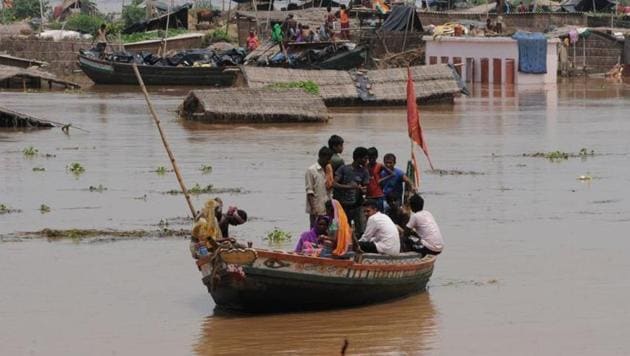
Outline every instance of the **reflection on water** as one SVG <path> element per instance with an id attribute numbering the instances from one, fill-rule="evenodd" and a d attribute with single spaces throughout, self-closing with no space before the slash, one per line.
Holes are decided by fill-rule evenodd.
<path id="1" fill-rule="evenodd" d="M 423 157 L 422 192 L 447 241 L 429 285 L 430 292 L 392 303 L 358 309 L 319 313 L 242 317 L 210 316 L 213 304 L 187 251 L 186 241 L 173 239 L 106 243 L 1 242 L 0 248 L 0 353 L 15 354 L 88 354 L 96 348 L 99 354 L 247 354 L 251 353 L 336 354 L 347 337 L 350 353 L 431 354 L 448 355 L 625 354 L 630 345 L 627 336 L 630 240 L 625 237 L 630 229 L 629 102 L 629 85 L 579 79 L 560 83 L 556 89 L 472 87 L 474 96 L 456 99 L 455 105 L 420 106 L 423 125 L 435 168 L 479 174 L 428 174 Z M 90 132 L 71 130 L 68 136 L 56 130 L 0 130 L 0 202 L 22 212 L 0 215 L 0 240 L 11 232 L 55 228 L 157 229 L 161 219 L 168 220 L 170 228 L 189 227 L 183 198 L 163 193 L 178 187 L 173 174 L 157 175 L 154 170 L 169 163 L 141 93 L 126 88 L 96 88 L 76 93 L 32 93 L 0 92 L 1 105 L 58 122 L 70 122 Z M 331 134 L 341 134 L 347 143 L 343 157 L 349 162 L 354 146 L 376 146 L 381 155 L 392 151 L 403 165 L 409 155 L 405 108 L 332 109 L 333 121 L 323 125 L 210 125 L 178 121 L 173 111 L 186 93 L 178 90 L 152 90 L 152 98 L 188 186 L 213 184 L 216 188 L 242 188 L 246 193 L 220 195 L 226 204 L 244 207 L 252 219 L 230 231 L 237 237 L 265 246 L 264 235 L 276 226 L 298 237 L 309 221 L 304 211 L 304 170 L 316 160 L 316 152 Z M 595 156 L 557 161 L 528 157 L 522 153 L 561 151 L 576 153 L 583 147 L 596 152 Z M 55 157 L 24 157 L 21 150 L 30 145 Z M 76 178 L 65 169 L 72 162 L 80 162 L 87 172 Z M 197 208 L 212 195 L 203 195 L 192 198 Z M 102 184 L 108 190 L 92 193 L 87 187 Z M 212 165 L 212 174 L 203 174 L 200 165 Z M 46 215 L 38 211 L 41 203 L 52 207 Z M 594 178 L 587 182 L 575 179 L 583 174 Z M 296 241 L 273 247 L 291 248 Z"/>
<path id="2" fill-rule="evenodd" d="M 256 350 L 257 354 L 281 353 L 301 355 L 309 354 L 318 355 L 333 355 L 339 353 L 346 338 L 348 342 L 347 353 L 352 354 L 374 354 L 378 353 L 401 354 L 416 353 L 431 350 L 435 342 L 437 322 L 435 309 L 429 293 L 425 292 L 409 298 L 385 304 L 337 311 L 257 316 L 208 316 L 202 326 L 201 334 L 194 348 L 197 355 L 240 354 L 244 355 Z"/>

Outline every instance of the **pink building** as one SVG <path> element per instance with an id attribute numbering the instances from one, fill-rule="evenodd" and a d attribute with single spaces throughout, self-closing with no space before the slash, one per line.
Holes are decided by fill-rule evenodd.
<path id="1" fill-rule="evenodd" d="M 555 84 L 557 79 L 558 57 L 558 48 L 559 40 L 554 38 L 547 41 L 547 54 L 546 65 L 547 73 L 541 74 L 522 73 L 518 71 L 518 48 L 517 41 L 508 37 L 440 37 L 424 36 L 426 47 L 425 56 L 426 64 L 447 63 L 455 65 L 465 81 L 498 84 L 533 85 Z"/>

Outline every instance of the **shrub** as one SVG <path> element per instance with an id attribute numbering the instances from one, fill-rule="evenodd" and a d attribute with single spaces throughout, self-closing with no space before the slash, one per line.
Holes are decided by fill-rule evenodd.
<path id="1" fill-rule="evenodd" d="M 82 33 L 86 33 L 90 34 L 95 35 L 97 30 L 101 24 L 105 23 L 104 19 L 99 16 L 93 16 L 81 13 L 77 13 L 69 17 L 66 22 L 65 29 L 77 31 Z"/>

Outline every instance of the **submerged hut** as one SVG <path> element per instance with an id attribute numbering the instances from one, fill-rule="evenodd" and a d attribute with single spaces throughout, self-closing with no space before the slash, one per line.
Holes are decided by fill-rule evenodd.
<path id="1" fill-rule="evenodd" d="M 299 70 L 280 68 L 265 68 L 244 66 L 243 73 L 249 88 L 262 88 L 273 84 L 311 81 L 318 85 L 320 94 L 327 106 L 368 105 L 403 105 L 406 101 L 406 91 L 407 69 L 398 68 L 353 72 L 330 70 Z M 411 67 L 416 93 L 416 100 L 420 103 L 439 101 L 450 101 L 465 90 L 463 83 L 455 70 L 451 66 L 444 64 Z"/>
<path id="2" fill-rule="evenodd" d="M 307 93 L 301 89 L 247 88 L 232 88 L 230 89 L 193 90 L 186 97 L 178 110 L 181 117 L 186 119 L 211 123 L 262 123 L 295 122 L 326 122 L 329 118 L 328 112 L 323 100 L 317 95 Z"/>
<path id="3" fill-rule="evenodd" d="M 25 114 L 14 111 L 0 106 L 0 128 L 50 128 L 60 126 L 59 124 L 50 121 L 44 120 Z"/>
<path id="4" fill-rule="evenodd" d="M 0 88 L 18 88 L 25 89 L 29 88 L 38 89 L 42 89 L 42 83 L 46 82 L 51 89 L 55 84 L 66 88 L 81 88 L 78 84 L 60 79 L 50 73 L 34 68 L 35 67 L 24 68 L 13 66 L 0 65 Z"/>
<path id="5" fill-rule="evenodd" d="M 284 84 L 300 82 L 314 82 L 319 88 L 319 93 L 321 97 L 327 105 L 352 101 L 357 98 L 357 92 L 354 81 L 350 73 L 346 71 L 330 70 L 305 70 L 281 68 L 261 67 L 254 67 L 246 66 L 241 69 L 247 83 L 250 88 L 262 88 L 276 84 Z"/>

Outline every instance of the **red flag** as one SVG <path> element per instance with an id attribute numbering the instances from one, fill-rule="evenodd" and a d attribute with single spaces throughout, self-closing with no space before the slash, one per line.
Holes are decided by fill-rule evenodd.
<path id="1" fill-rule="evenodd" d="M 408 131 L 410 139 L 418 145 L 420 146 L 428 160 L 430 166 L 432 170 L 434 169 L 430 158 L 428 149 L 421 125 L 420 118 L 416 102 L 416 98 L 414 85 L 410 68 L 408 68 L 407 95 L 407 111 Z"/>

